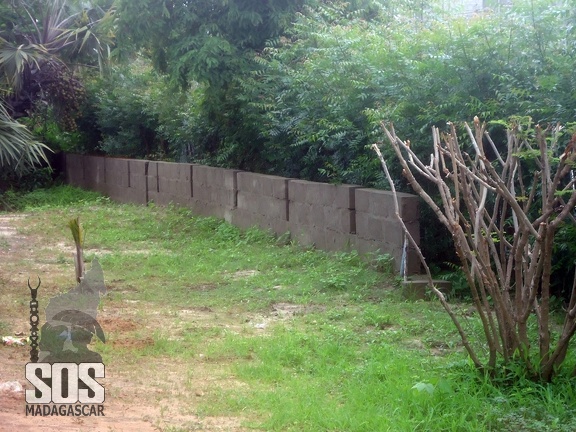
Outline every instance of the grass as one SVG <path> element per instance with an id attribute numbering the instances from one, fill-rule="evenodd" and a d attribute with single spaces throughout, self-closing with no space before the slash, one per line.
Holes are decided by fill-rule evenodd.
<path id="1" fill-rule="evenodd" d="M 86 257 L 98 257 L 112 291 L 104 301 L 104 309 L 126 300 L 148 305 L 135 316 L 150 323 L 149 309 L 155 309 L 160 325 L 150 331 L 136 330 L 132 338 L 147 342 L 131 348 L 116 348 L 113 343 L 97 345 L 107 364 L 142 357 L 168 358 L 190 365 L 187 373 L 191 378 L 199 366 L 217 364 L 224 375 L 232 375 L 241 385 L 216 387 L 200 401 L 196 412 L 202 416 L 243 415 L 247 426 L 269 431 L 576 431 L 575 381 L 561 375 L 553 384 L 541 385 L 517 377 L 510 383 L 494 383 L 478 374 L 470 365 L 451 322 L 436 302 L 407 302 L 399 295 L 393 274 L 375 271 L 354 253 L 329 254 L 291 244 L 280 246 L 276 238 L 256 229 L 242 231 L 218 219 L 194 217 L 187 209 L 118 205 L 97 194 L 64 187 L 27 194 L 23 199 L 24 210 L 29 216 L 23 234 L 68 239 L 66 220 L 79 215 L 86 230 Z M 187 308 L 212 311 L 201 324 L 184 320 L 179 314 Z M 481 328 L 473 316 L 464 322 L 480 344 Z M 391 268 L 384 256 L 376 260 L 379 269 Z M 276 308 L 283 304 L 292 306 L 292 312 L 282 315 Z M 68 259 L 60 255 L 53 260 L 64 265 Z M 456 306 L 464 315 L 471 305 Z"/>

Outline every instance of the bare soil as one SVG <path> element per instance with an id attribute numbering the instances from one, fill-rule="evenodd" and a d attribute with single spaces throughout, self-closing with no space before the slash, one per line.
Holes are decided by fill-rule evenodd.
<path id="1" fill-rule="evenodd" d="M 131 355 L 114 357 L 119 359 L 106 363 L 106 378 L 98 380 L 105 388 L 104 417 L 44 417 L 26 416 L 24 391 L 0 390 L 0 431 L 107 431 L 245 431 L 244 418 L 222 416 L 214 417 L 202 415 L 198 406 L 209 394 L 246 386 L 232 375 L 230 365 L 207 361 L 200 354 L 185 362 L 168 357 L 139 355 L 134 361 L 128 361 Z M 35 287 L 37 274 L 43 281 L 38 295 L 45 306 L 50 297 L 71 288 L 70 280 L 74 273 L 72 261 L 59 259 L 54 256 L 70 255 L 74 249 L 60 240 L 25 234 L 28 215 L 0 215 L 0 336 L 29 335 L 29 293 L 27 279 Z M 135 350 L 154 343 L 150 336 L 134 336 L 137 329 L 172 329 L 176 338 L 181 322 L 192 323 L 200 329 L 217 326 L 228 328 L 257 320 L 265 326 L 269 319 L 281 319 L 287 314 L 294 313 L 291 305 L 280 305 L 266 317 L 240 317 L 203 307 L 168 310 L 140 300 L 107 302 L 99 312 L 98 320 L 114 349 Z M 23 389 L 32 388 L 25 378 L 25 365 L 29 360 L 29 346 L 0 345 L 0 385 L 17 381 Z M 128 281 L 111 281 L 108 290 L 131 290 Z M 252 324 L 252 331 L 257 332 L 262 328 Z M 234 275 L 241 278 L 249 275 Z M 41 324 L 43 310 L 41 302 Z"/>

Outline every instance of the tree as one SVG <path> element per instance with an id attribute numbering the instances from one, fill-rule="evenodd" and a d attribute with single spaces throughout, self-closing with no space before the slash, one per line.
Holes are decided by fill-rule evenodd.
<path id="1" fill-rule="evenodd" d="M 48 102 L 55 110 L 55 116 L 65 128 L 75 129 L 74 118 L 78 111 L 83 93 L 83 87 L 80 81 L 74 74 L 74 69 L 78 67 L 77 61 L 84 60 L 86 64 L 94 64 L 102 66 L 111 42 L 111 35 L 109 26 L 112 16 L 99 7 L 87 8 L 73 2 L 62 0 L 57 0 L 49 2 L 21 0 L 13 3 L 10 19 L 15 20 L 4 24 L 0 37 L 0 76 L 4 79 L 0 83 L 0 89 L 6 94 L 5 98 L 14 118 L 27 116 L 29 111 L 34 110 L 36 101 Z"/>
<path id="2" fill-rule="evenodd" d="M 103 60 L 109 51 L 111 14 L 98 7 L 84 7 L 84 3 L 61 0 L 47 2 L 38 0 L 20 0 L 1 5 L 0 32 L 0 94 L 2 98 L 0 117 L 2 124 L 0 131 L 0 165 L 4 168 L 10 167 L 19 173 L 43 161 L 47 162 L 44 151 L 48 147 L 37 142 L 24 126 L 13 119 L 28 116 L 40 106 L 44 110 L 50 107 L 54 117 L 60 126 L 66 130 L 76 129 L 75 118 L 78 114 L 84 90 L 80 80 L 73 74 L 73 69 L 78 67 L 76 62 L 82 60 L 103 66 Z"/>
<path id="3" fill-rule="evenodd" d="M 196 135 L 203 137 L 193 150 L 194 155 L 225 165 L 232 165 L 247 169 L 251 161 L 255 160 L 254 153 L 261 143 L 251 126 L 243 121 L 242 111 L 244 103 L 238 97 L 242 90 L 237 81 L 260 67 L 252 58 L 264 48 L 267 40 L 280 36 L 291 22 L 295 14 L 307 0 L 198 0 L 193 2 L 184 0 L 119 0 L 117 12 L 119 54 L 130 54 L 139 48 L 152 60 L 157 70 L 168 75 L 174 83 L 185 89 L 191 83 L 197 82 L 205 86 L 201 118 L 198 123 L 204 130 Z"/>
<path id="4" fill-rule="evenodd" d="M 558 232 L 565 222 L 575 224 L 576 182 L 573 172 L 576 162 L 576 133 L 567 145 L 561 146 L 562 128 L 558 126 L 543 128 L 520 122 L 513 123 L 508 132 L 507 148 L 500 153 L 486 131 L 486 126 L 475 117 L 473 130 L 465 124 L 472 154 L 468 156 L 459 140 L 455 126 L 451 123 L 449 132 L 441 134 L 438 128 L 433 128 L 433 145 L 430 163 L 424 163 L 412 150 L 410 142 L 401 140 L 393 129 L 382 125 L 385 135 L 403 169 L 403 173 L 415 192 L 419 194 L 452 235 L 455 249 L 471 290 L 471 294 L 483 328 L 488 350 L 488 360 L 483 360 L 480 355 L 482 348 L 474 347 L 459 319 L 440 291 L 433 289 L 456 326 L 466 349 L 475 366 L 493 375 L 498 375 L 500 358 L 506 366 L 518 361 L 530 377 L 548 382 L 553 378 L 566 358 L 571 340 L 576 332 L 576 274 L 561 328 L 556 333 L 552 315 L 550 282 L 553 269 L 552 260 L 553 245 Z M 378 145 L 373 145 L 394 191 L 394 183 Z M 433 184 L 441 199 L 439 205 L 422 186 L 427 183 Z M 419 255 L 433 287 L 432 278 L 424 257 Z M 406 228 L 406 234 L 417 248 Z M 571 375 L 576 376 L 576 367 Z"/>
<path id="5" fill-rule="evenodd" d="M 255 52 L 262 49 L 268 39 L 279 36 L 290 22 L 295 12 L 301 8 L 306 0 L 198 0 L 193 2 L 185 0 L 118 0 L 118 33 L 121 49 L 143 48 L 155 62 L 155 66 L 184 85 L 191 81 L 207 82 L 214 87 L 227 86 L 235 76 L 253 68 L 252 57 Z"/>
<path id="6" fill-rule="evenodd" d="M 14 171 L 19 174 L 23 173 L 31 167 L 47 161 L 45 154 L 45 150 L 50 150 L 45 145 L 35 140 L 31 133 L 24 126 L 13 120 L 5 108 L 0 103 L 0 168 L 3 170 L 9 169 Z"/>

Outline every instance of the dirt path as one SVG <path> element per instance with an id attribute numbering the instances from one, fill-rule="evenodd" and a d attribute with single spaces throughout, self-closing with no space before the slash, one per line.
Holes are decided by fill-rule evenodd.
<path id="1" fill-rule="evenodd" d="M 139 432 L 154 431 L 245 431 L 241 424 L 243 419 L 231 417 L 210 417 L 197 415 L 199 401 L 212 392 L 240 385 L 229 372 L 229 368 L 203 362 L 200 355 L 197 361 L 178 362 L 169 358 L 140 356 L 137 362 L 125 361 L 125 356 L 106 364 L 106 378 L 98 380 L 105 388 L 104 417 L 63 417 L 59 416 L 41 417 L 25 415 L 24 391 L 0 390 L 0 431 L 107 431 Z M 21 234 L 29 215 L 0 215 L 0 336 L 29 335 L 29 292 L 26 284 L 29 274 L 33 285 L 37 273 L 43 282 L 39 295 L 44 302 L 67 285 L 74 267 L 54 257 L 56 250 L 65 255 L 71 254 L 72 248 L 57 242 Z M 216 312 L 206 308 L 166 311 L 156 309 L 154 305 L 119 300 L 107 303 L 99 313 L 99 321 L 106 333 L 112 335 L 112 347 L 135 348 L 154 342 L 148 337 L 134 338 L 134 328 L 169 328 L 174 325 L 174 318 L 201 326 L 208 321 L 226 326 L 226 317 L 215 319 Z M 19 385 L 23 388 L 32 388 L 25 378 L 24 368 L 29 359 L 29 346 L 7 346 L 0 344 L 0 386 Z M 43 309 L 41 304 L 41 321 Z"/>

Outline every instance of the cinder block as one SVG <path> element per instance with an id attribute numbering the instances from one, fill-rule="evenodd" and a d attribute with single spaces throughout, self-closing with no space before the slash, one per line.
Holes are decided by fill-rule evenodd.
<path id="1" fill-rule="evenodd" d="M 290 231 L 290 226 L 288 221 L 286 220 L 272 219 L 267 226 L 273 233 L 280 236 Z"/>
<path id="2" fill-rule="evenodd" d="M 362 212 L 384 217 L 394 217 L 395 210 L 393 193 L 389 191 L 361 188 L 356 189 L 355 200 L 356 209 L 358 212 Z"/>
<path id="3" fill-rule="evenodd" d="M 324 225 L 326 229 L 328 229 L 345 234 L 349 234 L 355 231 L 355 221 L 353 215 L 354 211 L 347 208 L 343 208 L 323 207 L 324 219 Z"/>
<path id="4" fill-rule="evenodd" d="M 326 221 L 324 211 L 326 207 L 321 204 L 316 204 L 306 203 L 305 205 L 308 210 L 309 214 L 307 215 L 307 219 L 310 225 L 325 228 L 326 226 Z"/>
<path id="5" fill-rule="evenodd" d="M 237 190 L 237 184 L 236 175 L 241 171 L 237 170 L 227 169 L 222 168 L 206 167 L 208 168 L 205 173 L 206 177 L 205 181 L 209 184 L 214 187 L 221 188 L 229 190 Z"/>
<path id="6" fill-rule="evenodd" d="M 159 193 L 158 170 L 158 162 L 149 161 L 147 164 L 147 170 L 146 174 L 147 184 L 147 189 L 149 193 Z"/>
<path id="7" fill-rule="evenodd" d="M 289 197 L 289 179 L 281 177 L 276 177 L 272 184 L 272 196 L 277 199 L 288 201 Z"/>
<path id="8" fill-rule="evenodd" d="M 295 227 L 302 226 L 312 226 L 313 224 L 311 206 L 306 203 L 297 202 L 289 201 L 289 218 L 291 225 Z"/>
<path id="9" fill-rule="evenodd" d="M 128 168 L 129 170 L 129 178 L 128 176 L 129 183 L 129 187 L 139 189 L 146 190 L 146 178 L 147 166 L 148 162 L 143 160 L 129 160 Z"/>
<path id="10" fill-rule="evenodd" d="M 190 207 L 193 213 L 202 216 L 207 216 L 222 217 L 223 212 L 213 204 L 200 200 L 193 198 L 190 203 Z"/>
<path id="11" fill-rule="evenodd" d="M 183 164 L 161 161 L 155 162 L 157 166 L 157 173 L 159 177 L 170 178 L 178 178 L 178 174 L 179 166 Z"/>
<path id="12" fill-rule="evenodd" d="M 238 207 L 232 213 L 231 223 L 243 229 L 246 229 L 256 225 L 259 222 L 254 220 L 254 215 L 250 212 Z"/>
<path id="13" fill-rule="evenodd" d="M 345 184 L 341 185 L 335 186 L 337 190 L 336 193 L 336 198 L 334 204 L 337 208 L 351 209 L 355 209 L 355 200 L 356 190 L 360 186 L 352 185 L 346 185 Z"/>
<path id="14" fill-rule="evenodd" d="M 327 206 L 333 206 L 336 199 L 337 186 L 328 184 L 318 183 L 312 182 L 308 182 L 306 189 L 306 202 L 310 204 L 316 205 Z"/>
<path id="15" fill-rule="evenodd" d="M 382 220 L 381 218 L 366 212 L 356 211 L 356 233 L 360 238 L 365 239 L 382 239 Z"/>
<path id="16" fill-rule="evenodd" d="M 105 168 L 105 174 L 106 178 L 105 181 L 110 187 L 119 188 L 128 188 L 129 182 L 129 169 L 128 165 L 129 161 L 127 159 L 113 158 L 104 158 Z"/>
<path id="17" fill-rule="evenodd" d="M 213 195 L 213 202 L 223 207 L 228 208 L 235 208 L 236 206 L 237 198 L 236 194 L 236 190 L 232 190 L 219 188 L 218 189 L 214 188 L 216 189 L 212 189 Z"/>
<path id="18" fill-rule="evenodd" d="M 267 219 L 271 219 L 288 220 L 287 211 L 286 201 L 272 197 L 259 197 L 256 201 L 256 207 L 261 215 L 265 215 Z"/>
<path id="19" fill-rule="evenodd" d="M 352 244 L 353 244 L 351 235 L 327 229 L 324 233 L 325 241 L 325 246 L 328 251 L 340 251 L 349 252 L 353 249 Z"/>
<path id="20" fill-rule="evenodd" d="M 302 245 L 305 246 L 313 246 L 319 249 L 325 249 L 326 243 L 324 236 L 324 231 L 319 230 L 312 226 L 300 225 L 297 226 L 291 225 L 290 230 L 292 234 L 292 238 Z"/>
<path id="21" fill-rule="evenodd" d="M 79 154 L 72 154 L 68 153 L 65 157 L 66 175 L 66 179 L 67 183 L 73 186 L 80 187 L 85 187 L 84 156 Z"/>
<path id="22" fill-rule="evenodd" d="M 85 186 L 89 189 L 97 191 L 103 194 L 107 194 L 107 191 L 105 177 L 105 162 L 103 157 L 93 156 L 84 156 L 85 180 Z"/>
<path id="23" fill-rule="evenodd" d="M 147 205 L 147 198 L 145 189 L 131 188 L 123 189 L 122 196 L 118 198 L 119 202 L 138 204 L 143 205 Z"/>
<path id="24" fill-rule="evenodd" d="M 381 239 L 382 240 L 397 247 L 402 247 L 404 240 L 404 231 L 399 221 L 395 220 L 384 220 L 381 225 L 382 236 L 375 239 L 377 240 Z"/>
<path id="25" fill-rule="evenodd" d="M 307 189 L 311 182 L 306 181 L 302 180 L 294 180 L 290 179 L 288 183 L 288 196 L 290 202 L 307 203 L 307 199 L 306 195 L 307 193 Z"/>
<path id="26" fill-rule="evenodd" d="M 244 192 L 252 194 L 265 195 L 271 195 L 271 188 L 268 183 L 263 177 L 265 176 L 261 175 L 247 172 L 239 172 L 237 175 L 237 186 L 238 190 Z"/>

